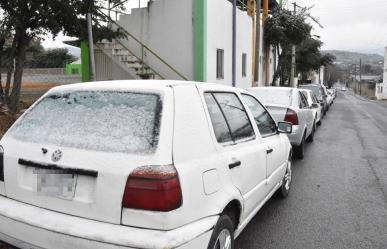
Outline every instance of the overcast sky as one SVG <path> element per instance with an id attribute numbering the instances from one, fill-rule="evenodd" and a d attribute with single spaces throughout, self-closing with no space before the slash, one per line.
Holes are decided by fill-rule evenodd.
<path id="1" fill-rule="evenodd" d="M 316 17 L 324 27 L 323 29 L 319 28 L 315 24 L 314 34 L 321 36 L 321 40 L 325 43 L 323 49 L 333 49 L 346 50 L 358 52 L 375 53 L 384 54 L 384 47 L 387 46 L 387 0 L 369 0 L 365 1 L 357 0 L 296 0 L 297 4 L 301 6 L 315 6 L 311 11 L 312 16 Z M 292 0 L 288 0 L 287 6 L 291 9 Z"/>
<path id="2" fill-rule="evenodd" d="M 315 25 L 314 34 L 319 35 L 324 43 L 323 49 L 335 49 L 359 52 L 384 54 L 384 47 L 387 46 L 387 0 L 370 0 L 366 1 L 356 0 L 295 0 L 299 6 L 314 6 L 310 13 L 317 18 L 324 27 L 323 30 Z M 56 42 L 51 39 L 47 39 L 43 44 L 47 47 L 54 47 L 63 46 L 61 42 L 64 38 L 60 34 Z M 130 7 L 138 6 L 138 0 L 130 0 Z M 285 0 L 286 5 L 289 9 L 293 8 L 291 4 L 294 0 Z M 145 0 L 141 0 L 145 5 Z"/>

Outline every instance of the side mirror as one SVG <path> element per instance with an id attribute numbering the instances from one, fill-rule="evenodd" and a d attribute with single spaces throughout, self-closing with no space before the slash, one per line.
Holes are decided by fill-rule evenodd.
<path id="1" fill-rule="evenodd" d="M 313 103 L 312 105 L 312 109 L 313 108 L 315 109 L 319 107 L 319 104 L 315 103 Z"/>
<path id="2" fill-rule="evenodd" d="M 291 134 L 292 132 L 292 124 L 288 122 L 278 122 L 278 126 L 277 128 L 279 133 Z"/>

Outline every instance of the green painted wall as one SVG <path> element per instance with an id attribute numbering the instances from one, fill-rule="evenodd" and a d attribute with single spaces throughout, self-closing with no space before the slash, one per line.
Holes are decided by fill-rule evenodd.
<path id="1" fill-rule="evenodd" d="M 207 0 L 193 0 L 194 20 L 194 80 L 197 81 L 206 82 L 207 78 Z"/>
<path id="2" fill-rule="evenodd" d="M 81 41 L 81 72 L 82 82 L 86 82 L 90 81 L 90 58 L 88 41 Z"/>
<path id="3" fill-rule="evenodd" d="M 82 75 L 82 64 L 67 64 L 65 70 L 66 75 Z"/>

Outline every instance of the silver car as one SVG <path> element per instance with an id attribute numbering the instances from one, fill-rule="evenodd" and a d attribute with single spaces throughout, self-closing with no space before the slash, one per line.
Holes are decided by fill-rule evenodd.
<path id="1" fill-rule="evenodd" d="M 276 122 L 283 121 L 289 122 L 293 124 L 293 132 L 287 135 L 293 147 L 294 155 L 299 158 L 304 158 L 305 141 L 313 142 L 316 128 L 316 121 L 313 109 L 310 108 L 307 100 L 298 88 L 275 87 L 257 87 L 248 89 L 248 90 L 264 104 L 276 121 Z"/>

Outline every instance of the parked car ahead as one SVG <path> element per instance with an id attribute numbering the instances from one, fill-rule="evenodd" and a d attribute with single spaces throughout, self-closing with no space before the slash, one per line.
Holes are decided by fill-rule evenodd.
<path id="1" fill-rule="evenodd" d="M 218 85 L 189 82 L 159 81 L 123 81 L 71 85 L 54 88 L 47 93 L 20 118 L 0 141 L 1 176 L 0 181 L 0 224 L 0 239 L 18 247 L 43 248 L 233 248 L 233 242 L 265 202 L 277 191 L 284 197 L 288 195 L 291 184 L 291 146 L 285 133 L 292 133 L 292 125 L 284 122 L 276 124 L 268 112 L 253 95 L 246 91 Z"/>
<path id="2" fill-rule="evenodd" d="M 314 94 L 311 90 L 304 89 L 300 89 L 303 94 L 305 97 L 308 103 L 309 108 L 314 110 L 315 113 L 314 114 L 316 122 L 317 125 L 321 125 L 322 121 L 323 110 L 316 97 Z"/>
<path id="3" fill-rule="evenodd" d="M 289 122 L 293 124 L 293 132 L 287 135 L 294 149 L 295 156 L 302 158 L 304 157 L 304 153 L 305 141 L 313 141 L 316 128 L 316 122 L 314 112 L 314 110 L 310 109 L 306 99 L 299 89 L 295 88 L 277 87 L 255 87 L 248 90 L 263 103 L 277 122 L 284 121 Z"/>
<path id="4" fill-rule="evenodd" d="M 299 85 L 300 90 L 301 89 L 305 89 L 313 91 L 313 92 L 316 96 L 319 102 L 323 109 L 323 115 L 325 116 L 329 108 L 329 106 L 327 102 L 327 94 L 325 90 L 322 85 L 318 84 L 307 84 L 305 85 Z"/>

